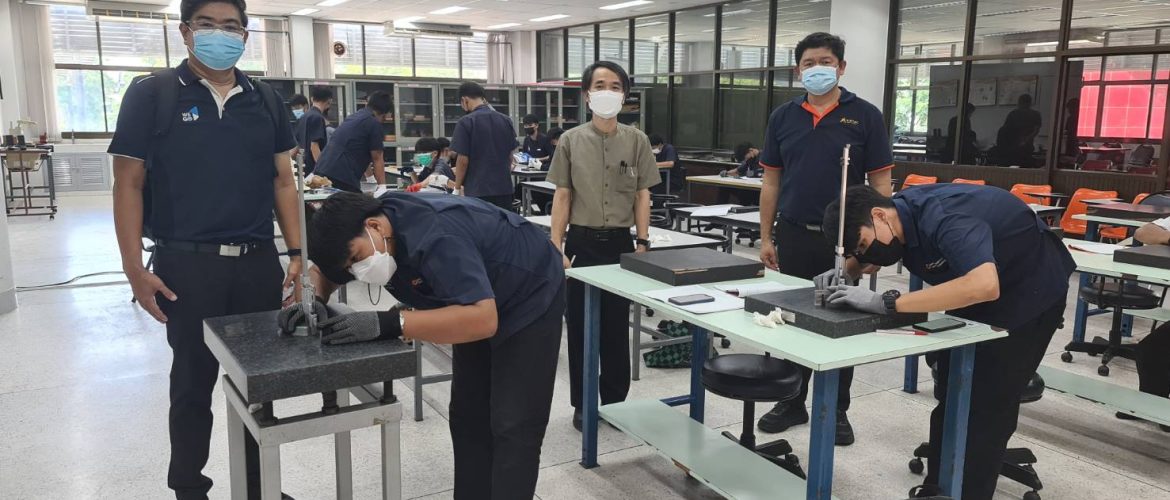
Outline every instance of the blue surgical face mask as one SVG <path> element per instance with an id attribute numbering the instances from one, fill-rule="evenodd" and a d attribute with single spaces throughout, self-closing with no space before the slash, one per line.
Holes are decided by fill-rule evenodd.
<path id="1" fill-rule="evenodd" d="M 303 109 L 295 109 L 291 111 L 296 119 L 300 119 L 304 114 L 305 113 Z"/>
<path id="2" fill-rule="evenodd" d="M 245 41 L 242 35 L 216 29 L 202 29 L 193 32 L 193 54 L 199 61 L 210 69 L 223 71 L 234 67 L 244 52 Z"/>
<path id="3" fill-rule="evenodd" d="M 810 68 L 803 70 L 801 76 L 802 84 L 810 94 L 816 95 L 820 96 L 830 92 L 837 83 L 837 68 L 832 66 L 815 66 Z"/>

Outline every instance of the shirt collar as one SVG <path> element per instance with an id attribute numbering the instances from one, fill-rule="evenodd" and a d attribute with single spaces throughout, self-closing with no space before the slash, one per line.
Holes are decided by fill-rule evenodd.
<path id="1" fill-rule="evenodd" d="M 917 229 L 909 206 L 904 199 L 899 196 L 895 196 L 892 200 L 895 206 L 903 232 L 906 248 L 914 248 L 918 246 Z"/>
<path id="2" fill-rule="evenodd" d="M 838 104 L 845 104 L 850 102 L 856 98 L 855 94 L 849 91 L 844 87 L 840 87 L 841 93 L 838 100 Z M 798 102 L 802 104 L 807 102 L 808 93 L 802 95 L 797 98 Z"/>
<path id="3" fill-rule="evenodd" d="M 201 78 L 196 75 L 190 68 L 188 64 L 188 60 L 184 59 L 176 68 L 177 77 L 182 86 L 187 86 L 193 83 L 197 83 Z M 235 75 L 236 84 L 241 87 L 244 91 L 251 91 L 253 88 L 250 78 L 237 68 L 233 67 L 233 71 Z"/>

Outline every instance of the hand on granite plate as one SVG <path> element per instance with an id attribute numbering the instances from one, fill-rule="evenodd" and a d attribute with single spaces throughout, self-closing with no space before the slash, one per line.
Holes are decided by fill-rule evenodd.
<path id="1" fill-rule="evenodd" d="M 297 301 L 286 307 L 279 312 L 277 318 L 277 323 L 283 334 L 292 334 L 298 325 L 305 322 L 304 313 L 301 307 L 301 303 Z M 316 297 L 312 306 L 313 312 L 316 316 L 318 322 L 326 320 L 329 316 L 328 306 L 318 297 Z"/>
<path id="2" fill-rule="evenodd" d="M 321 334 L 322 343 L 328 345 L 337 345 L 376 340 L 382 337 L 378 313 L 371 311 L 366 311 L 340 315 L 329 319 L 318 324 Z"/>
<path id="3" fill-rule="evenodd" d="M 833 293 L 827 299 L 828 305 L 839 307 L 846 306 L 861 311 L 876 314 L 884 314 L 888 313 L 883 301 L 882 294 L 860 286 L 837 285 L 828 289 Z"/>

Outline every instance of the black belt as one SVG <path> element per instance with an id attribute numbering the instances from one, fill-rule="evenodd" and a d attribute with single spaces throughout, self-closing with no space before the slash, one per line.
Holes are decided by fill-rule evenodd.
<path id="1" fill-rule="evenodd" d="M 259 250 L 264 242 L 235 243 L 231 244 L 223 244 L 203 243 L 165 240 L 157 240 L 156 247 L 165 249 L 191 253 L 196 253 L 209 254 L 230 257 L 240 257 Z"/>
<path id="2" fill-rule="evenodd" d="M 630 238 L 630 233 L 629 228 L 592 228 L 584 226 L 569 225 L 569 234 L 573 234 L 599 241 L 606 241 L 623 237 Z"/>
<path id="3" fill-rule="evenodd" d="M 778 214 L 778 219 L 783 220 L 788 223 L 812 232 L 817 232 L 819 233 L 823 232 L 823 227 L 818 224 L 809 224 L 798 222 L 785 216 L 782 214 Z"/>

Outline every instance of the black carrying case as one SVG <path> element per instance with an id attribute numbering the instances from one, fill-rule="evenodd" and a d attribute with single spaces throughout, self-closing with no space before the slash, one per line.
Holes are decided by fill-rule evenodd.
<path id="1" fill-rule="evenodd" d="M 684 249 L 622 254 L 620 264 L 622 269 L 642 275 L 673 286 L 689 285 L 756 278 L 764 276 L 764 267 L 761 262 L 706 248 Z"/>
<path id="2" fill-rule="evenodd" d="M 1170 269 L 1170 246 L 1162 245 L 1145 245 L 1143 246 L 1119 249 L 1114 252 L 1113 258 L 1114 262 L 1166 269 Z"/>

